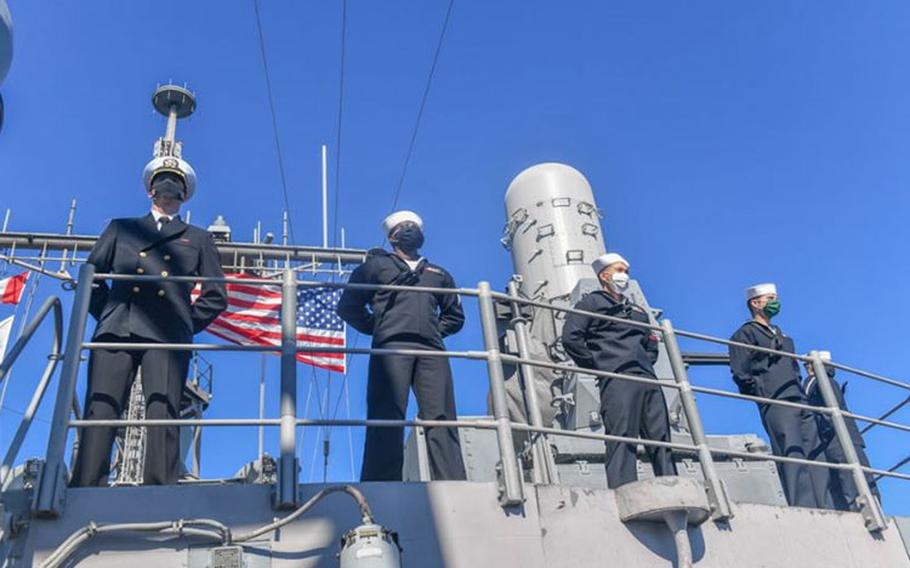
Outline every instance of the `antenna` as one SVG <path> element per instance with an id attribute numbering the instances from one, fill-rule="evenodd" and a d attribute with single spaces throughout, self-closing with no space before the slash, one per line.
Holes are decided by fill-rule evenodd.
<path id="1" fill-rule="evenodd" d="M 180 157 L 181 151 L 181 144 L 175 142 L 177 120 L 191 116 L 196 108 L 196 102 L 195 95 L 185 87 L 169 84 L 158 87 L 152 97 L 153 106 L 158 112 L 167 118 L 167 124 L 164 138 L 156 144 L 156 157 L 167 156 Z"/>

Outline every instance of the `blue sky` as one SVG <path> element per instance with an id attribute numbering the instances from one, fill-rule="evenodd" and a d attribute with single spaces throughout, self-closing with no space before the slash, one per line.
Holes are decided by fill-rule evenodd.
<path id="1" fill-rule="evenodd" d="M 661 307 L 677 326 L 727 337 L 744 319 L 742 288 L 757 281 L 778 281 L 784 306 L 779 322 L 801 349 L 830 349 L 839 361 L 898 377 L 908 376 L 900 325 L 910 314 L 905 301 L 910 171 L 910 106 L 910 7 L 901 2 L 752 3 L 706 2 L 460 2 L 456 3 L 399 205 L 421 212 L 427 223 L 427 256 L 450 269 L 463 286 L 487 279 L 501 289 L 510 274 L 509 254 L 500 247 L 504 191 L 514 174 L 539 161 L 562 161 L 582 170 L 595 188 L 608 246 L 629 257 L 652 305 Z M 139 176 L 164 121 L 150 109 L 149 96 L 158 81 L 186 81 L 199 95 L 199 111 L 177 129 L 201 182 L 190 208 L 197 225 L 223 213 L 239 237 L 248 239 L 257 220 L 280 233 L 281 188 L 252 2 L 98 1 L 75 3 L 11 0 L 17 42 L 14 65 L 2 89 L 8 114 L 0 144 L 0 209 L 12 208 L 11 230 L 63 230 L 70 198 L 79 198 L 76 232 L 98 233 L 109 218 L 141 214 L 147 207 Z M 389 212 L 447 3 L 443 0 L 376 2 L 349 0 L 340 170 L 337 217 L 351 246 L 369 247 L 380 243 L 379 220 Z M 264 1 L 261 9 L 297 243 L 320 242 L 319 145 L 329 144 L 330 179 L 335 182 L 341 5 L 337 2 Z M 216 398 L 208 416 L 256 416 L 258 359 L 229 354 L 216 359 Z M 255 456 L 255 432 L 215 430 L 205 436 L 204 474 L 229 475 Z M 699 398 L 710 433 L 761 432 L 754 406 Z M 0 437 L 7 444 L 37 376 L 42 348 L 31 347 L 30 360 L 14 370 Z M 456 363 L 456 389 L 461 415 L 485 411 L 485 371 L 479 363 Z M 878 414 L 904 396 L 901 391 L 852 378 L 847 398 L 856 412 Z M 867 437 L 874 466 L 888 467 L 910 452 L 910 438 L 878 428 Z M 351 479 L 347 431 L 334 431 L 328 477 Z M 366 361 L 356 359 L 350 379 L 352 414 L 363 416 Z M 884 491 L 889 512 L 910 514 L 910 494 L 900 481 L 886 481 Z M 467 329 L 448 343 L 454 350 L 480 346 L 476 307 L 469 303 Z M 698 385 L 732 388 L 728 372 L 718 369 L 691 373 Z M 320 467 L 310 472 L 315 431 L 304 438 L 302 479 L 321 479 Z M 38 421 L 23 455 L 41 454 L 48 425 Z M 277 416 L 277 359 L 269 366 L 269 413 Z M 301 412 L 312 381 L 310 369 L 300 367 Z M 355 469 L 359 469 L 361 432 L 353 431 Z M 45 279 L 37 298 L 62 291 Z M 332 408 L 341 382 L 332 380 Z M 266 437 L 274 453 L 277 431 Z"/>

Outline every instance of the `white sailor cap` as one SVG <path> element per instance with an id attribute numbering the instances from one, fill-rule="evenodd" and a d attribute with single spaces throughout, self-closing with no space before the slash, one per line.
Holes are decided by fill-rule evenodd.
<path id="1" fill-rule="evenodd" d="M 382 223 L 382 227 L 385 235 L 389 235 L 395 227 L 404 222 L 410 221 L 416 224 L 423 231 L 423 219 L 416 213 L 409 210 L 401 210 L 391 214 L 384 219 Z"/>
<path id="2" fill-rule="evenodd" d="M 595 274 L 599 275 L 604 269 L 613 264 L 617 263 L 621 263 L 625 265 L 627 269 L 631 266 L 628 261 L 618 253 L 607 253 L 595 259 L 592 263 L 592 267 L 594 270 Z"/>
<path id="3" fill-rule="evenodd" d="M 762 283 L 750 287 L 745 290 L 745 293 L 747 301 L 757 297 L 772 294 L 777 294 L 777 289 L 775 284 L 771 283 Z"/>
<path id="4" fill-rule="evenodd" d="M 825 351 L 819 350 L 818 354 L 820 358 L 823 362 L 831 362 L 832 356 L 830 351 Z M 804 361 L 805 366 L 811 368 L 813 362 L 809 361 Z M 812 354 L 806 352 L 805 356 L 808 357 Z"/>

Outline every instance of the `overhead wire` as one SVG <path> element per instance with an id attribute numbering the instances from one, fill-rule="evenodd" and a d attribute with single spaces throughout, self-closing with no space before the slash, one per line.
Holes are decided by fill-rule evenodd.
<path id="1" fill-rule="evenodd" d="M 428 73 L 414 125 L 409 142 L 398 183 L 394 192 L 392 210 L 397 206 L 414 149 L 441 52 L 449 25 L 454 4 L 454 0 L 449 0 L 443 23 L 435 48 L 431 65 Z M 337 223 L 338 201 L 340 190 L 340 165 L 345 63 L 346 51 L 346 0 L 344 0 L 342 8 L 341 53 L 340 61 L 341 65 L 339 87 L 339 99 L 337 131 L 338 148 L 336 152 L 335 184 L 336 188 L 333 230 L 333 240 L 337 231 Z M 335 403 L 335 407 L 331 414 L 332 418 L 336 418 L 341 406 L 342 398 L 349 392 L 347 388 L 347 379 L 353 365 L 353 358 L 343 377 L 343 382 Z M 332 430 L 328 427 L 325 431 L 325 443 L 328 443 Z M 353 343 L 355 348 L 360 338 L 360 334 L 356 333 Z M 327 463 L 324 462 L 324 481 L 327 474 Z M 351 447 L 351 468 L 353 473 L 353 450 Z M 326 401 L 329 405 L 329 397 L 327 392 Z M 346 408 L 349 408 L 349 401 L 346 400 Z M 349 447 L 351 438 L 349 428 Z"/>
<path id="2" fill-rule="evenodd" d="M 393 211 L 397 206 L 411 159 L 426 105 L 428 99 L 439 58 L 446 35 L 454 5 L 454 0 L 449 0 L 443 24 L 439 36 L 430 69 L 427 78 L 422 96 L 413 130 L 410 139 L 398 183 L 394 193 L 392 205 Z"/>
<path id="3" fill-rule="evenodd" d="M 344 90 L 346 51 L 347 5 L 347 0 L 343 0 L 342 4 L 341 25 L 340 55 L 339 90 L 336 135 L 335 164 L 334 177 L 335 175 L 335 190 L 333 214 L 333 224 L 332 239 L 333 245 L 337 245 L 338 231 L 338 214 L 341 189 L 340 180 L 340 169 L 342 146 L 342 135 Z"/>
<path id="4" fill-rule="evenodd" d="M 332 238 L 333 245 L 337 247 L 338 231 L 338 217 L 341 189 L 341 165 L 342 145 L 346 58 L 347 0 L 342 1 L 340 42 L 338 104 L 336 131 L 336 138 L 334 182 L 335 191 L 334 200 Z M 330 426 L 323 430 L 323 449 L 324 453 L 323 472 L 323 481 L 327 481 L 328 471 L 328 464 L 332 427 Z M 326 372 L 326 403 L 325 414 L 329 411 L 329 402 L 331 398 L 331 374 Z M 343 386 L 347 379 L 348 368 L 342 376 Z M 349 445 L 349 451 L 353 460 L 353 448 Z M 343 387 L 338 394 L 340 398 L 345 391 Z M 334 419 L 337 414 L 337 408 L 332 417 Z M 355 347 L 358 339 L 355 337 Z M 335 280 L 334 273 L 331 280 Z M 348 430 L 350 440 L 350 426 Z"/>
<path id="5" fill-rule="evenodd" d="M 263 31 L 259 6 L 259 0 L 252 0 L 254 9 L 260 50 L 269 105 L 274 138 L 285 209 L 288 213 L 288 228 L 292 244 L 295 241 L 292 220 L 291 222 L 289 196 L 282 151 L 280 141 L 276 111 L 271 81 L 271 76 L 266 51 Z"/>

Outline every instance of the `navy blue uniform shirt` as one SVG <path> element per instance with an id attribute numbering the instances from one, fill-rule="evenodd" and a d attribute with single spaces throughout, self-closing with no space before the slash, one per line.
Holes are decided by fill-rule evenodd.
<path id="1" fill-rule="evenodd" d="M 459 295 L 413 291 L 383 290 L 366 290 L 347 288 L 339 301 L 338 315 L 361 333 L 373 336 L 373 345 L 380 345 L 388 341 L 415 341 L 437 349 L 444 349 L 443 339 L 462 329 L 465 318 Z M 443 288 L 456 288 L 454 279 L 445 269 L 422 259 L 413 270 L 396 254 L 378 248 L 370 250 L 364 263 L 355 269 L 349 279 L 350 283 L 387 284 Z"/>
<path id="2" fill-rule="evenodd" d="M 800 382 L 801 376 L 798 362 L 794 358 L 748 349 L 744 347 L 729 346 L 731 372 L 741 393 L 775 399 L 785 398 L 796 399 L 805 399 Z M 731 337 L 732 341 L 795 354 L 794 342 L 775 325 L 768 327 L 754 320 L 750 320 L 741 326 Z"/>
<path id="3" fill-rule="evenodd" d="M 566 318 L 562 334 L 562 343 L 567 353 L 579 367 L 609 372 L 655 376 L 653 365 L 657 360 L 659 338 L 651 329 L 577 314 L 569 313 Z M 577 303 L 575 309 L 626 319 L 642 323 L 649 323 L 649 317 L 644 309 L 624 298 L 618 301 L 604 291 L 595 291 L 588 294 Z"/>

